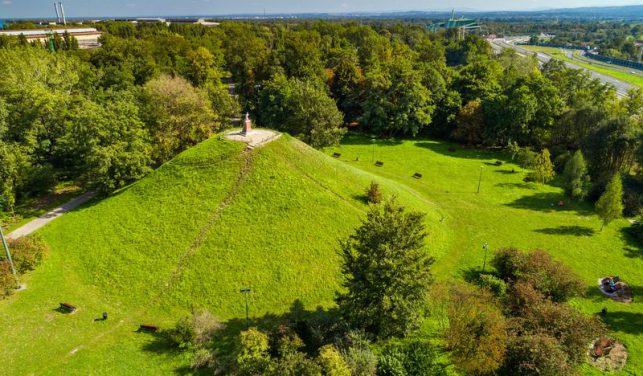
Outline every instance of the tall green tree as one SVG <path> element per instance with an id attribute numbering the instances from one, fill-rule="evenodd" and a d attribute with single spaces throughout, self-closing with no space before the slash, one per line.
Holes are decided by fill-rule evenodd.
<path id="1" fill-rule="evenodd" d="M 393 198 L 381 204 L 371 206 L 366 219 L 353 235 L 341 243 L 345 292 L 339 293 L 336 300 L 345 319 L 355 327 L 362 329 L 380 338 L 405 336 L 418 327 L 420 322 L 427 298 L 427 292 L 432 281 L 430 267 L 433 261 L 424 248 L 424 240 L 427 234 L 423 223 L 424 214 L 417 212 L 409 212 Z"/>
<path id="2" fill-rule="evenodd" d="M 258 107 L 258 114 L 260 122 L 264 126 L 288 132 L 308 143 L 314 147 L 321 147 L 338 144 L 346 129 L 340 128 L 343 121 L 343 116 L 337 108 L 336 103 L 320 85 L 314 81 L 304 81 L 294 78 L 287 79 L 284 75 L 278 75 L 269 81 L 261 92 Z"/>
<path id="3" fill-rule="evenodd" d="M 614 220 L 621 217 L 623 209 L 622 199 L 623 193 L 622 182 L 620 174 L 615 174 L 607 185 L 604 192 L 595 205 L 596 211 L 602 221 L 601 232 L 604 227 Z"/>
<path id="4" fill-rule="evenodd" d="M 207 93 L 201 89 L 195 88 L 187 81 L 178 77 L 162 76 L 157 79 L 149 81 L 144 87 L 142 99 L 142 116 L 149 129 L 153 145 L 152 156 L 155 161 L 161 163 L 166 161 L 185 149 L 206 139 L 212 134 L 220 129 L 221 125 L 217 114 L 212 110 L 212 106 Z"/>
<path id="5" fill-rule="evenodd" d="M 578 149 L 565 165 L 563 176 L 566 193 L 571 197 L 579 200 L 584 198 L 587 196 L 590 186 L 590 178 L 588 174 L 586 163 L 581 151 Z"/>
<path id="6" fill-rule="evenodd" d="M 555 174 L 554 168 L 550 158 L 550 154 L 549 150 L 545 147 L 536 157 L 534 163 L 534 176 L 535 180 L 543 184 L 550 181 L 554 178 Z"/>

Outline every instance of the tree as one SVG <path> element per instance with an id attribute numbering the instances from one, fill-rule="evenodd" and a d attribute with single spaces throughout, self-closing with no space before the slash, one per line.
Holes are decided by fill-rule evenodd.
<path id="1" fill-rule="evenodd" d="M 580 200 L 586 197 L 590 187 L 590 178 L 587 171 L 587 167 L 581 151 L 577 150 L 569 161 L 565 164 L 565 168 L 563 173 L 563 177 L 566 193 L 572 198 Z"/>
<path id="2" fill-rule="evenodd" d="M 318 363 L 320 364 L 324 375 L 327 376 L 351 376 L 350 370 L 348 366 L 342 356 L 340 352 L 332 345 L 325 345 L 319 349 Z"/>
<path id="3" fill-rule="evenodd" d="M 615 174 L 607 185 L 605 191 L 596 203 L 595 206 L 597 213 L 602 221 L 601 230 L 613 220 L 621 217 L 623 209 L 622 198 L 623 194 L 622 189 L 622 182 L 620 174 Z"/>
<path id="4" fill-rule="evenodd" d="M 333 99 L 329 97 L 326 91 L 313 81 L 302 81 L 294 78 L 288 79 L 282 75 L 276 75 L 261 91 L 258 111 L 260 123 L 264 126 L 288 132 L 296 136 L 314 147 L 323 147 L 337 144 L 345 132 L 340 126 L 343 121 L 343 116 L 339 111 Z"/>
<path id="5" fill-rule="evenodd" d="M 378 183 L 374 181 L 372 181 L 369 187 L 366 191 L 367 199 L 369 203 L 378 204 L 382 201 L 383 197 L 383 195 L 381 191 Z"/>
<path id="6" fill-rule="evenodd" d="M 533 175 L 535 180 L 544 184 L 550 181 L 554 178 L 555 174 L 553 165 L 550 159 L 550 154 L 549 150 L 545 148 L 542 152 L 538 154 L 534 162 L 534 171 Z"/>
<path id="7" fill-rule="evenodd" d="M 159 163 L 165 162 L 180 152 L 206 139 L 221 128 L 218 116 L 214 113 L 206 92 L 194 87 L 182 78 L 166 76 L 161 76 L 160 78 L 151 80 L 145 85 L 142 101 L 142 113 L 152 138 L 152 158 Z"/>
<path id="8" fill-rule="evenodd" d="M 251 328 L 240 333 L 240 342 L 235 359 L 237 371 L 239 375 L 244 375 L 248 376 L 261 375 L 270 372 L 272 366 L 269 351 L 269 340 L 266 334 L 254 328 Z"/>
<path id="9" fill-rule="evenodd" d="M 482 143 L 484 134 L 484 116 L 482 108 L 482 103 L 480 99 L 474 99 L 466 104 L 459 112 L 456 118 L 456 128 L 453 134 L 454 138 L 470 145 L 477 145 Z"/>
<path id="10" fill-rule="evenodd" d="M 370 207 L 367 217 L 353 235 L 341 243 L 343 259 L 342 269 L 346 291 L 338 294 L 336 300 L 345 319 L 355 327 L 360 328 L 380 338 L 403 336 L 417 328 L 427 300 L 427 291 L 432 281 L 430 266 L 433 262 L 424 249 L 424 240 L 427 234 L 423 223 L 424 214 L 417 212 L 409 212 L 393 198 L 381 204 Z"/>
<path id="11" fill-rule="evenodd" d="M 505 319 L 500 309 L 494 303 L 494 299 L 488 292 L 481 290 L 474 290 L 462 286 L 454 288 L 451 292 L 451 298 L 448 309 L 449 327 L 446 333 L 446 339 L 451 352 L 451 357 L 457 368 L 469 374 L 491 374 L 503 364 L 505 354 L 507 335 Z"/>

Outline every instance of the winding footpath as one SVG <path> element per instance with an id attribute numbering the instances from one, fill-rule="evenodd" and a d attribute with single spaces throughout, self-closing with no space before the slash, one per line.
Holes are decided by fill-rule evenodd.
<path id="1" fill-rule="evenodd" d="M 7 239 L 16 239 L 31 234 L 62 215 L 66 212 L 74 209 L 90 200 L 96 194 L 93 192 L 87 192 L 44 214 L 20 227 L 7 235 Z"/>

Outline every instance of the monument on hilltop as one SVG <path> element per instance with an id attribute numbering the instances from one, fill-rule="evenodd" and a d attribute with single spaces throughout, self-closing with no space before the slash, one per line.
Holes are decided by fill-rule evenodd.
<path id="1" fill-rule="evenodd" d="M 246 113 L 246 114 L 242 129 L 240 133 L 245 136 L 247 134 L 252 131 L 252 123 L 249 116 L 249 113 Z"/>

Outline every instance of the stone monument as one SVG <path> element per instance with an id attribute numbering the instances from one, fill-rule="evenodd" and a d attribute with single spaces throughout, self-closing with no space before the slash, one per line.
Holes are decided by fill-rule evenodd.
<path id="1" fill-rule="evenodd" d="M 252 131 L 252 124 L 249 115 L 249 113 L 246 113 L 245 119 L 244 122 L 242 129 L 240 133 L 245 136 L 246 135 L 250 132 Z"/>

